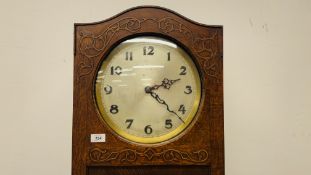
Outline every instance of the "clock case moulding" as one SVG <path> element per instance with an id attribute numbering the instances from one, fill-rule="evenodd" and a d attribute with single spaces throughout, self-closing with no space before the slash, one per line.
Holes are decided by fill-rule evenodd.
<path id="1" fill-rule="evenodd" d="M 140 6 L 125 11 L 109 19 L 94 23 L 75 23 L 74 40 L 74 91 L 72 145 L 72 175 L 99 175 L 124 173 L 139 172 L 154 174 L 168 172 L 177 174 L 190 173 L 214 175 L 224 175 L 224 128 L 223 95 L 223 26 L 206 25 L 195 22 L 175 12 L 161 7 L 151 6 Z M 95 101 L 95 82 L 98 70 L 105 58 L 116 45 L 127 39 L 138 36 L 156 36 L 171 40 L 183 48 L 191 56 L 199 71 L 202 85 L 202 96 L 198 112 L 194 120 L 184 132 L 175 138 L 158 144 L 136 144 L 120 137 L 102 120 Z M 99 133 L 106 133 L 106 143 L 90 143 L 90 135 Z"/>

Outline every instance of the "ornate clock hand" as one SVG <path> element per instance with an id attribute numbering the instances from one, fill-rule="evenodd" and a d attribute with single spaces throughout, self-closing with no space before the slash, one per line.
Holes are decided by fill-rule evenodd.
<path id="1" fill-rule="evenodd" d="M 174 114 L 175 115 L 184 123 L 185 123 L 183 120 L 175 111 L 171 110 L 170 109 L 168 105 L 164 100 L 160 98 L 158 94 L 157 94 L 150 89 L 153 88 L 148 86 L 145 88 L 145 92 L 148 94 L 149 93 L 153 98 L 157 100 L 157 102 L 166 106 L 167 111 L 169 111 L 169 112 Z"/>
<path id="2" fill-rule="evenodd" d="M 151 92 L 152 90 L 156 90 L 161 87 L 165 87 L 164 88 L 169 90 L 170 88 L 175 82 L 180 80 L 181 79 L 171 80 L 170 80 L 166 78 L 165 78 L 161 81 L 163 82 L 159 85 L 155 85 L 149 88 L 151 88 Z"/>

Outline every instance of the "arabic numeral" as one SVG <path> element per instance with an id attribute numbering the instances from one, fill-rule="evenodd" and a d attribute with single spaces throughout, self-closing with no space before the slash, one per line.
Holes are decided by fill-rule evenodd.
<path id="1" fill-rule="evenodd" d="M 180 69 L 181 71 L 179 75 L 186 75 L 186 67 L 185 66 L 181 66 Z"/>
<path id="2" fill-rule="evenodd" d="M 170 52 L 168 52 L 167 55 L 167 61 L 170 61 Z"/>
<path id="3" fill-rule="evenodd" d="M 133 122 L 133 119 L 128 119 L 124 122 L 127 123 L 128 123 L 127 129 L 129 129 L 131 126 Z"/>
<path id="4" fill-rule="evenodd" d="M 133 56 L 132 52 L 126 52 L 125 60 L 126 60 L 129 61 L 127 60 L 132 61 L 133 60 Z"/>
<path id="5" fill-rule="evenodd" d="M 186 94 L 191 94 L 192 93 L 192 89 L 191 86 L 187 85 L 186 87 L 186 91 L 183 92 Z"/>
<path id="6" fill-rule="evenodd" d="M 144 46 L 143 49 L 143 55 L 154 55 L 154 47 L 152 46 Z"/>
<path id="7" fill-rule="evenodd" d="M 152 131 L 151 125 L 147 125 L 144 129 L 144 132 L 149 135 L 150 134 L 151 134 L 153 130 Z"/>
<path id="8" fill-rule="evenodd" d="M 167 119 L 165 122 L 165 128 L 167 129 L 171 129 L 173 125 L 172 124 L 172 120 L 171 119 Z"/>
<path id="9" fill-rule="evenodd" d="M 118 107 L 117 105 L 111 105 L 110 112 L 113 114 L 115 114 L 119 112 Z"/>
<path id="10" fill-rule="evenodd" d="M 183 114 L 185 114 L 186 110 L 185 111 L 185 106 L 184 105 L 180 105 L 179 110 L 177 110 Z"/>
<path id="11" fill-rule="evenodd" d="M 104 91 L 105 91 L 107 95 L 112 93 L 112 87 L 109 85 L 108 85 L 104 87 Z"/>
<path id="12" fill-rule="evenodd" d="M 115 75 L 113 74 L 120 75 L 122 72 L 122 68 L 119 66 L 115 66 L 117 67 L 112 66 L 111 69 L 111 75 Z"/>

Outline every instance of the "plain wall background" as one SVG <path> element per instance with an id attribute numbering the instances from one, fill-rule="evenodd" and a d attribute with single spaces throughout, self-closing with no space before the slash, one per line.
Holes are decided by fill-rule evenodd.
<path id="1" fill-rule="evenodd" d="M 305 0 L 207 0 L 174 1 L 160 0 L 156 1 L 104 0 L 84 1 L 72 0 L 60 1 L 52 0 L 48 1 L 36 0 L 21 1 L 9 0 L 0 0 L 0 140 L 0 175 L 71 175 L 71 143 L 73 80 L 73 22 L 93 22 L 103 20 L 131 7 L 141 5 L 159 5 L 173 10 L 197 22 L 224 26 L 224 64 L 226 175 L 311 175 L 311 169 L 311 0 Z"/>

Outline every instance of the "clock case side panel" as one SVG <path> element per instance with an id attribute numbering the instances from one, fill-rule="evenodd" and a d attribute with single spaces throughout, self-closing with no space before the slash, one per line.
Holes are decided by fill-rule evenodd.
<path id="1" fill-rule="evenodd" d="M 122 166 L 145 165 L 209 165 L 212 169 L 213 175 L 222 175 L 223 171 L 217 169 L 223 167 L 224 156 L 223 151 L 223 103 L 220 101 L 217 107 L 212 105 L 212 100 L 206 96 L 213 95 L 219 99 L 223 98 L 222 89 L 222 26 L 208 26 L 196 23 L 169 10 L 154 6 L 150 7 L 139 7 L 128 10 L 112 18 L 101 22 L 89 24 L 75 24 L 75 46 L 74 51 L 75 55 L 74 66 L 74 103 L 72 167 L 73 174 L 78 175 L 86 171 L 86 166 Z M 96 73 L 102 61 L 112 48 L 118 43 L 126 39 L 131 37 L 145 34 L 161 36 L 167 36 L 167 38 L 182 45 L 187 52 L 194 57 L 194 61 L 199 68 L 204 83 L 202 91 L 203 91 L 204 103 L 200 105 L 200 113 L 195 124 L 183 133 L 182 137 L 162 144 L 152 145 L 135 144 L 127 141 L 119 137 L 104 123 L 100 119 L 99 113 L 95 104 L 94 91 L 93 87 L 95 82 Z M 107 133 L 107 143 L 90 143 L 89 138 L 91 133 Z M 215 130 L 218 134 L 210 134 Z M 215 33 L 220 37 L 215 38 Z M 217 44 L 215 44 L 216 38 L 218 38 Z M 206 139 L 201 137 L 206 135 Z M 222 110 L 222 114 L 218 113 Z"/>
<path id="2" fill-rule="evenodd" d="M 86 132 L 86 128 L 87 122 L 86 124 L 85 115 L 87 114 L 86 105 L 85 101 L 87 97 L 84 93 L 85 89 L 83 87 L 87 85 L 86 81 L 81 76 L 81 71 L 83 68 L 82 63 L 83 58 L 79 50 L 78 43 L 77 41 L 80 39 L 80 34 L 79 34 L 81 30 L 78 25 L 74 25 L 74 68 L 73 91 L 73 114 L 72 137 L 72 168 L 71 175 L 85 175 L 86 171 L 87 171 L 86 166 L 86 158 L 85 154 L 87 146 L 86 143 L 87 136 L 85 130 Z"/>
<path id="3" fill-rule="evenodd" d="M 208 82 L 206 82 L 211 84 L 210 88 L 206 89 L 206 94 L 209 98 L 207 107 L 208 109 L 211 131 L 210 138 L 211 136 L 211 154 L 212 152 L 211 161 L 211 175 L 225 175 L 225 160 L 224 125 L 224 107 L 223 84 L 223 28 L 219 28 L 217 34 L 217 54 L 215 54 L 217 58 L 213 64 L 215 72 L 217 72 L 217 79 L 213 79 Z"/>

